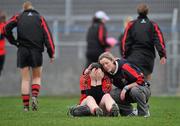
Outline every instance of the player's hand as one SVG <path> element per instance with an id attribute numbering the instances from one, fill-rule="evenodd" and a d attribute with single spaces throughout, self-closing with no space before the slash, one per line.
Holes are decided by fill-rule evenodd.
<path id="1" fill-rule="evenodd" d="M 87 67 L 84 72 L 84 74 L 89 74 L 90 72 L 90 71 Z"/>
<path id="2" fill-rule="evenodd" d="M 97 81 L 101 81 L 104 76 L 104 72 L 99 68 L 98 69 L 97 68 L 95 72 L 96 78 Z"/>
<path id="3" fill-rule="evenodd" d="M 162 64 L 162 65 L 166 64 L 166 58 L 164 57 L 163 56 L 160 60 L 160 64 Z"/>
<path id="4" fill-rule="evenodd" d="M 51 59 L 50 57 L 50 63 L 53 63 L 55 59 L 53 56 Z"/>
<path id="5" fill-rule="evenodd" d="M 122 89 L 120 96 L 120 98 L 123 102 L 125 99 L 125 95 L 127 91 L 124 89 Z"/>
<path id="6" fill-rule="evenodd" d="M 89 75 L 91 79 L 92 80 L 96 80 L 96 74 L 95 73 L 96 69 L 94 69 L 96 68 L 92 69 Z"/>
<path id="7" fill-rule="evenodd" d="M 84 74 L 89 74 L 91 71 L 91 63 L 88 67 L 88 68 L 85 69 Z"/>

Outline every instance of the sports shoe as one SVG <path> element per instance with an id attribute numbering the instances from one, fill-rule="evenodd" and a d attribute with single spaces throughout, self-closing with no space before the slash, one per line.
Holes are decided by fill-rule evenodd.
<path id="1" fill-rule="evenodd" d="M 103 116 L 103 112 L 101 108 L 95 108 L 95 114 L 94 112 L 95 116 L 100 117 L 98 116 Z"/>
<path id="2" fill-rule="evenodd" d="M 110 116 L 117 117 L 119 114 L 119 106 L 118 108 L 117 104 L 114 103 L 112 106 L 110 113 Z"/>
<path id="3" fill-rule="evenodd" d="M 149 109 L 147 113 L 144 117 L 146 118 L 150 117 L 150 113 Z"/>
<path id="4" fill-rule="evenodd" d="M 76 116 L 88 116 L 92 115 L 88 106 L 86 105 L 81 106 L 83 105 L 73 105 L 75 106 L 71 106 L 68 110 L 67 115 L 70 115 L 75 117 Z"/>
<path id="5" fill-rule="evenodd" d="M 76 106 L 72 106 L 68 108 L 67 115 L 70 116 L 74 116 L 73 111 L 74 111 L 74 107 Z"/>
<path id="6" fill-rule="evenodd" d="M 29 106 L 24 106 L 24 112 L 28 112 L 29 110 Z"/>
<path id="7" fill-rule="evenodd" d="M 37 97 L 32 97 L 32 111 L 37 111 L 38 109 L 38 104 Z"/>
<path id="8" fill-rule="evenodd" d="M 128 115 L 126 115 L 130 117 L 134 116 L 138 116 L 138 110 L 137 109 L 133 109 L 133 111 Z"/>
<path id="9" fill-rule="evenodd" d="M 137 109 L 133 109 L 132 113 L 131 113 L 127 116 L 138 116 L 138 111 Z M 150 114 L 149 109 L 146 115 L 139 115 L 140 116 L 144 116 L 146 118 L 150 117 Z"/>

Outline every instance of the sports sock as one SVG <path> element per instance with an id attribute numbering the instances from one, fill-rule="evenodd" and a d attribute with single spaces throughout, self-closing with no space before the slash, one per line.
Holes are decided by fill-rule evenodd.
<path id="1" fill-rule="evenodd" d="M 24 107 L 29 107 L 29 103 L 30 95 L 28 94 L 22 94 L 22 99 Z"/>
<path id="2" fill-rule="evenodd" d="M 32 97 L 37 97 L 39 95 L 40 85 L 38 84 L 33 84 L 32 87 Z"/>

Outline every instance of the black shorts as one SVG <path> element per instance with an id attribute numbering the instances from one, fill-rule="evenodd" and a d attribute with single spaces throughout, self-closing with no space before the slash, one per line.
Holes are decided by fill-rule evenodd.
<path id="1" fill-rule="evenodd" d="M 42 52 L 38 51 L 34 49 L 30 49 L 25 47 L 20 47 L 18 48 L 17 57 L 17 67 L 22 68 L 29 66 L 27 67 L 34 67 L 32 68 L 42 66 L 43 56 L 42 57 Z"/>
<path id="2" fill-rule="evenodd" d="M 100 104 L 101 100 L 105 93 L 101 92 L 97 93 L 91 96 L 95 99 L 95 100 L 98 105 Z"/>
<path id="3" fill-rule="evenodd" d="M 149 57 L 142 54 L 133 53 L 131 56 L 127 57 L 128 62 L 129 62 L 136 65 L 137 67 L 141 69 L 145 76 L 146 76 L 152 73 L 153 72 L 154 64 L 154 57 Z"/>
<path id="4" fill-rule="evenodd" d="M 105 93 L 102 91 L 102 86 L 97 86 L 95 87 L 91 87 L 89 94 L 89 95 L 93 97 L 98 105 L 100 105 L 98 104 L 102 101 L 101 100 Z"/>

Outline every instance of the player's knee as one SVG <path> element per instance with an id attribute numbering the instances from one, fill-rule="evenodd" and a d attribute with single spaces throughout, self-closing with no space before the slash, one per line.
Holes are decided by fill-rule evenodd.
<path id="1" fill-rule="evenodd" d="M 87 96 L 87 100 L 90 101 L 94 100 L 95 99 L 91 96 Z"/>
<path id="2" fill-rule="evenodd" d="M 130 91 L 133 97 L 134 96 L 139 96 L 141 94 L 138 88 L 136 87 L 131 88 L 131 91 Z"/>
<path id="3" fill-rule="evenodd" d="M 114 88 L 116 89 L 111 90 L 110 95 L 113 99 L 116 99 L 117 96 L 119 96 L 120 90 L 118 88 Z"/>
<path id="4" fill-rule="evenodd" d="M 109 93 L 105 93 L 107 94 L 103 94 L 105 95 L 101 98 L 103 99 L 107 99 L 111 98 L 110 94 Z"/>

